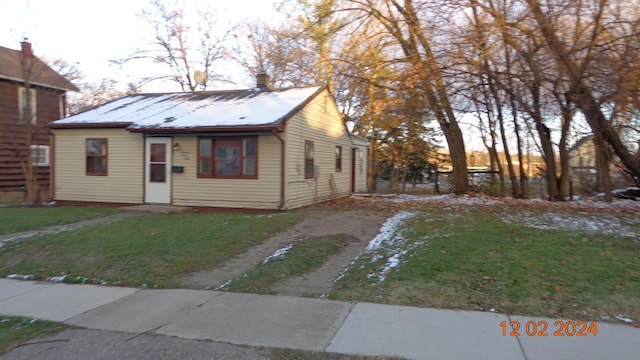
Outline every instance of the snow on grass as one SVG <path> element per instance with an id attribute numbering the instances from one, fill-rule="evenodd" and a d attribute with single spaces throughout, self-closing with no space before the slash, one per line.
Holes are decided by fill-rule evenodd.
<path id="1" fill-rule="evenodd" d="M 367 254 L 371 255 L 371 263 L 383 262 L 384 266 L 377 266 L 375 270 L 367 275 L 371 278 L 377 277 L 378 282 L 383 282 L 391 270 L 401 264 L 403 256 L 407 254 L 408 249 L 406 244 L 407 240 L 399 230 L 404 221 L 417 215 L 417 212 L 407 211 L 401 211 L 385 221 L 378 233 L 369 243 L 360 255 L 344 270 L 341 273 L 336 280 L 337 281 L 344 277 L 348 271 L 362 255 Z"/>
<path id="2" fill-rule="evenodd" d="M 271 255 L 265 258 L 262 263 L 263 265 L 275 259 L 280 259 L 284 257 L 293 246 L 297 243 L 306 239 L 308 239 L 308 237 L 303 237 L 284 247 L 277 250 Z"/>
<path id="3" fill-rule="evenodd" d="M 277 250 L 271 255 L 267 257 L 263 260 L 262 264 L 266 264 L 270 261 L 276 259 L 283 258 L 288 251 L 293 247 L 294 243 L 293 243 Z"/>
<path id="4" fill-rule="evenodd" d="M 355 199 L 366 201 L 372 201 L 378 203 L 399 204 L 410 203 L 430 205 L 431 204 L 452 207 L 500 206 L 507 205 L 525 208 L 531 206 L 539 207 L 543 206 L 550 209 L 597 210 L 601 209 L 613 212 L 640 212 L 640 201 L 636 201 L 617 199 L 610 203 L 608 203 L 597 197 L 593 198 L 582 198 L 575 200 L 560 202 L 552 202 L 542 199 L 516 199 L 508 197 L 502 198 L 479 195 L 475 196 L 471 195 L 467 195 L 457 196 L 453 194 L 433 195 L 391 194 L 364 194 L 366 195 L 354 196 Z"/>
<path id="5" fill-rule="evenodd" d="M 615 316 L 616 319 L 620 321 L 625 322 L 627 324 L 632 324 L 634 321 L 631 319 L 624 316 L 620 314 L 619 314 Z"/>
<path id="6" fill-rule="evenodd" d="M 406 219 L 416 216 L 416 212 L 406 211 L 401 211 L 385 221 L 375 238 L 371 240 L 365 250 L 370 252 L 374 251 L 382 246 L 393 242 L 392 240 L 394 235 L 397 231 L 400 225 L 402 225 Z"/>
<path id="7" fill-rule="evenodd" d="M 595 232 L 608 235 L 615 235 L 636 238 L 640 235 L 627 225 L 621 223 L 620 219 L 610 215 L 604 214 L 576 214 L 548 212 L 549 213 L 535 213 L 524 211 L 517 213 L 512 213 L 502 216 L 502 220 L 506 223 L 519 223 L 531 228 L 546 230 L 570 230 L 591 232 Z"/>
<path id="8" fill-rule="evenodd" d="M 9 279 L 22 280 L 34 280 L 35 278 L 35 276 L 30 274 L 21 274 L 13 273 L 15 274 L 10 274 L 5 277 Z"/>
<path id="9" fill-rule="evenodd" d="M 48 277 L 46 280 L 50 282 L 57 282 L 55 283 L 63 282 L 67 276 L 68 275 L 62 275 L 60 276 Z"/>
<path id="10" fill-rule="evenodd" d="M 2 248 L 6 243 L 14 241 L 27 239 L 42 235 L 48 235 L 62 233 L 62 232 L 75 230 L 84 226 L 82 225 L 75 225 L 73 226 L 69 226 L 56 229 L 40 230 L 32 231 L 19 234 L 15 236 L 2 239 L 0 239 L 0 248 Z"/>

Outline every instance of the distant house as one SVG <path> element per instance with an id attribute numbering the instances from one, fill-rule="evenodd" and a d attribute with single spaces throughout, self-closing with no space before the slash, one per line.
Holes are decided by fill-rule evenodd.
<path id="1" fill-rule="evenodd" d="M 127 96 L 52 124 L 54 139 L 54 198 L 62 202 L 100 202 L 128 204 L 146 203 L 206 207 L 258 209 L 292 209 L 366 190 L 368 143 L 363 139 L 350 134 L 327 87 L 317 87 L 270 90 L 261 80 L 257 89 L 190 93 L 138 94 Z"/>
<path id="2" fill-rule="evenodd" d="M 50 156 L 50 138 L 47 127 L 50 122 L 65 116 L 66 101 L 65 97 L 66 91 L 79 91 L 76 87 L 40 60 L 34 56 L 29 42 L 23 41 L 21 51 L 0 47 L 0 201 L 19 201 L 25 199 L 26 184 L 24 166 L 24 160 L 31 156 L 33 163 L 34 177 L 37 181 L 41 200 L 49 200 Z"/>
<path id="3" fill-rule="evenodd" d="M 574 171 L 583 171 L 587 173 L 595 173 L 596 163 L 596 150 L 593 135 L 589 135 L 581 138 L 569 149 L 569 166 Z"/>
<path id="4" fill-rule="evenodd" d="M 571 175 L 571 179 L 579 192 L 601 191 L 598 182 L 596 160 L 597 151 L 593 134 L 580 138 L 569 150 L 569 163 Z M 609 165 L 609 172 L 614 187 L 621 188 L 633 185 L 632 178 L 628 176 L 625 172 L 620 170 L 621 168 L 618 157 L 613 155 Z"/>

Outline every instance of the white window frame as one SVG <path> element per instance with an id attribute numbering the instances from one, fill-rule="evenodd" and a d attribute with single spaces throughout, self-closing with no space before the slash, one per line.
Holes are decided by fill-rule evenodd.
<path id="1" fill-rule="evenodd" d="M 26 99 L 25 93 L 27 89 L 24 87 L 18 87 L 18 106 L 19 122 L 23 122 L 24 118 L 24 112 L 27 105 L 25 101 Z M 29 88 L 29 92 L 31 99 L 31 119 L 30 124 L 37 124 L 37 104 L 36 89 Z"/>
<path id="2" fill-rule="evenodd" d="M 32 161 L 33 166 L 38 166 L 43 167 L 50 166 L 50 145 L 31 145 L 31 149 L 30 153 Z M 42 150 L 41 154 L 34 153 L 40 150 Z M 42 162 L 38 161 L 42 159 Z"/>
<path id="3" fill-rule="evenodd" d="M 65 96 L 64 94 L 59 96 L 59 118 L 62 119 L 65 117 L 65 112 L 66 114 L 65 107 Z"/>

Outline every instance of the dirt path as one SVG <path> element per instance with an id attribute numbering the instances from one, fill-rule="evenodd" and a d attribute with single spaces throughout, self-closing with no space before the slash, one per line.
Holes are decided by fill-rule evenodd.
<path id="1" fill-rule="evenodd" d="M 277 250 L 300 239 L 313 236 L 344 235 L 350 239 L 342 252 L 333 256 L 320 268 L 314 272 L 301 277 L 291 278 L 275 286 L 273 290 L 278 294 L 297 296 L 316 296 L 328 293 L 331 289 L 335 279 L 340 273 L 366 246 L 370 240 L 374 238 L 385 219 L 384 215 L 379 212 L 364 210 L 345 211 L 327 208 L 309 210 L 303 221 L 286 231 L 272 237 L 259 245 L 250 248 L 247 252 L 229 260 L 220 266 L 214 269 L 191 274 L 183 280 L 183 286 L 196 289 L 216 289 L 230 280 L 237 278 L 253 268 Z"/>

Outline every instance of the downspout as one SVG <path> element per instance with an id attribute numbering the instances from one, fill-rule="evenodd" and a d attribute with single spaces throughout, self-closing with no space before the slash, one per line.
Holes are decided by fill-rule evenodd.
<path id="1" fill-rule="evenodd" d="M 49 131 L 50 136 L 49 143 L 50 148 L 49 159 L 49 198 L 48 202 L 54 201 L 56 196 L 55 191 L 55 172 L 56 168 L 55 163 L 55 148 L 56 138 L 55 133 L 53 133 L 50 128 Z"/>
<path id="2" fill-rule="evenodd" d="M 281 143 L 281 163 L 280 186 L 280 199 L 279 210 L 283 210 L 285 205 L 285 141 L 278 134 L 276 130 L 273 130 L 272 133 Z"/>

